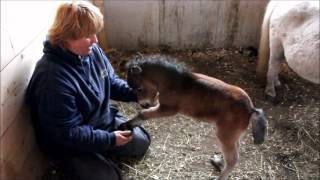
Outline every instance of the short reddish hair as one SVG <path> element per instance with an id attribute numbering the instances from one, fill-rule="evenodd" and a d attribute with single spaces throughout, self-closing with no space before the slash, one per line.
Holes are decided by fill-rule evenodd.
<path id="1" fill-rule="evenodd" d="M 48 34 L 48 38 L 51 44 L 64 46 L 66 40 L 75 40 L 83 37 L 87 37 L 88 35 L 97 34 L 103 27 L 103 15 L 97 7 L 90 3 L 85 1 L 79 2 L 64 3 L 59 6 L 53 24 L 49 30 Z"/>

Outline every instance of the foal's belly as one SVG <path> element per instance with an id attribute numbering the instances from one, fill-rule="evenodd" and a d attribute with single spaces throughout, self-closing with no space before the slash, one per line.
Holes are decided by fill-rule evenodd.
<path id="1" fill-rule="evenodd" d="M 193 106 L 191 106 L 183 108 L 182 113 L 186 115 L 194 118 L 201 121 L 210 122 L 215 122 L 217 118 L 217 116 L 214 109 L 207 107 L 203 107 L 203 105 L 199 104 L 193 104 Z M 192 105 L 191 103 L 190 105 Z"/>

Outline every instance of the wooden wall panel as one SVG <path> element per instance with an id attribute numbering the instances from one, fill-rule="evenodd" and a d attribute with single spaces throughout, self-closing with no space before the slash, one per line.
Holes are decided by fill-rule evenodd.
<path id="1" fill-rule="evenodd" d="M 37 148 L 32 125 L 29 118 L 28 109 L 24 103 L 24 94 L 35 65 L 42 55 L 43 43 L 45 39 L 48 28 L 51 24 L 54 17 L 57 6 L 64 1 L 1 1 L 1 48 L 0 97 L 0 180 L 38 179 L 44 171 L 46 162 L 44 158 Z"/>
<path id="2" fill-rule="evenodd" d="M 22 178 L 20 171 L 23 171 L 25 159 L 32 157 L 27 157 L 36 146 L 32 127 L 29 117 L 28 111 L 24 102 L 25 89 L 28 83 L 35 64 L 42 54 L 42 42 L 46 32 L 42 32 L 38 36 L 33 43 L 32 43 L 21 53 L 4 68 L 1 72 L 1 126 L 0 130 L 1 134 L 0 138 L 1 158 L 6 162 L 6 166 L 9 166 L 17 178 Z M 31 158 L 39 159 L 43 158 L 39 155 Z M 37 163 L 41 163 L 43 162 L 34 161 L 34 167 Z M 15 176 L 11 173 L 7 173 L 11 176 Z"/>
<path id="3" fill-rule="evenodd" d="M 100 47 L 106 51 L 108 48 L 107 35 L 105 31 L 103 30 L 99 32 L 97 36 L 98 36 L 99 42 Z M 106 21 L 105 9 L 104 7 L 105 1 L 99 0 L 90 0 L 93 4 L 99 8 L 101 12 L 104 16 L 104 21 Z M 105 23 L 104 26 L 106 26 Z"/>
<path id="4" fill-rule="evenodd" d="M 42 32 L 35 41 L 35 42 L 30 44 L 26 49 L 10 62 L 6 67 L 6 68 L 1 71 L 1 123 L 0 136 L 4 133 L 16 117 L 22 107 L 23 100 L 25 92 L 25 89 L 28 83 L 36 62 L 36 61 L 40 59 L 42 55 L 42 42 L 45 38 L 45 32 Z"/>
<path id="5" fill-rule="evenodd" d="M 7 59 L 1 59 L 1 70 L 16 56 L 20 53 L 33 41 L 36 36 L 50 25 L 55 14 L 56 7 L 59 2 L 49 1 L 30 1 L 16 0 L 14 1 L 1 1 L 1 28 L 7 33 L 5 39 L 9 38 L 11 42 L 14 53 L 9 55 L 3 48 L 5 48 L 1 46 L 1 54 L 7 54 Z"/>
<path id="6" fill-rule="evenodd" d="M 114 48 L 128 50 L 137 50 L 146 47 L 169 47 L 173 49 L 193 49 L 216 48 L 243 47 L 253 46 L 258 47 L 260 32 L 260 28 L 266 5 L 268 0 L 251 1 L 237 0 L 214 1 L 202 0 L 193 1 L 173 0 L 156 0 L 152 1 L 146 0 L 123 0 L 121 1 L 105 1 L 105 13 L 107 18 L 105 20 L 105 30 L 108 37 L 108 44 L 110 48 Z"/>
<path id="7" fill-rule="evenodd" d="M 158 44 L 159 34 L 159 5 L 158 1 L 141 0 L 141 1 L 122 0 L 120 1 L 105 1 L 105 29 L 108 39 L 108 44 L 110 48 L 128 49 L 132 49 L 140 47 L 144 47 L 146 45 L 151 46 L 155 46 Z"/>
<path id="8" fill-rule="evenodd" d="M 235 33 L 235 37 L 233 43 L 234 46 L 242 46 L 247 44 L 252 46 L 254 47 L 258 47 L 258 43 L 260 39 L 260 34 L 262 21 L 264 14 L 265 9 L 267 5 L 268 1 L 242 1 L 240 0 L 240 2 L 238 6 L 239 8 L 237 16 L 238 16 L 238 28 L 236 32 Z"/>
<path id="9" fill-rule="evenodd" d="M 44 169 L 48 166 L 48 162 L 47 159 L 44 159 L 43 156 L 39 156 L 41 153 L 37 147 L 33 146 L 33 150 L 32 148 L 27 155 L 25 161 L 24 159 L 23 165 L 18 173 L 16 177 L 21 178 L 21 180 L 42 180 L 40 175 L 44 172 Z M 38 162 L 36 163 L 33 162 Z"/>
<path id="10" fill-rule="evenodd" d="M 20 173 L 24 165 L 25 159 L 29 158 L 36 159 L 43 159 L 39 153 L 33 157 L 28 157 L 28 154 L 36 147 L 35 140 L 33 132 L 33 129 L 30 124 L 28 117 L 28 113 L 25 108 L 22 108 L 20 112 L 18 112 L 17 120 L 14 121 L 8 129 L 1 137 L 1 155 L 2 159 L 6 162 L 6 166 L 10 167 L 10 171 L 14 172 L 14 176 L 11 172 L 6 174 L 12 177 L 13 176 L 17 179 L 23 178 L 23 174 Z M 35 165 L 40 162 L 34 161 Z"/>
<path id="11" fill-rule="evenodd" d="M 2 27 L 0 27 L 1 31 L 1 64 L 1 68 L 0 70 L 2 70 L 16 54 L 14 50 L 13 45 L 11 41 L 10 36 L 8 31 Z"/>
<path id="12" fill-rule="evenodd" d="M 26 156 L 36 147 L 32 127 L 30 121 L 28 112 L 24 103 L 24 97 L 25 89 L 28 83 L 35 63 L 41 56 L 42 44 L 44 33 L 41 33 L 34 43 L 32 43 L 6 66 L 1 72 L 1 105 L 0 114 L 1 118 L 0 120 L 1 124 L 0 133 L 0 158 L 5 162 L 6 166 L 10 167 L 10 172 L 6 173 L 9 177 L 22 178 L 20 172 L 24 166 L 25 159 L 30 157 Z M 31 158 L 38 159 L 42 159 L 41 155 L 39 155 Z M 34 165 L 38 166 L 38 164 L 43 162 L 34 161 Z M 38 172 L 39 175 L 42 172 Z"/>

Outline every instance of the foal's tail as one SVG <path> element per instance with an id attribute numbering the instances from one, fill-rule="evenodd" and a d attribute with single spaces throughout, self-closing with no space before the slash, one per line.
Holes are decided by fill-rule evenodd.
<path id="1" fill-rule="evenodd" d="M 257 65 L 256 70 L 257 76 L 262 79 L 265 79 L 268 67 L 269 55 L 270 51 L 269 44 L 269 30 L 270 18 L 272 13 L 274 9 L 278 3 L 277 1 L 270 1 L 268 5 L 266 10 L 261 28 L 260 41 L 259 48 L 259 52 Z"/>
<path id="2" fill-rule="evenodd" d="M 250 120 L 252 124 L 252 132 L 254 140 L 254 144 L 261 144 L 264 142 L 266 133 L 267 131 L 267 121 L 264 114 L 262 109 L 258 109 L 254 108 L 250 118 Z"/>

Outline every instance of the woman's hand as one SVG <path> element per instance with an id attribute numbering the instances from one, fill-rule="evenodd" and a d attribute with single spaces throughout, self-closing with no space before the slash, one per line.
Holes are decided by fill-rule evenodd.
<path id="1" fill-rule="evenodd" d="M 130 131 L 114 131 L 116 138 L 116 146 L 119 146 L 124 145 L 131 141 L 133 137 L 132 134 L 132 132 Z"/>

